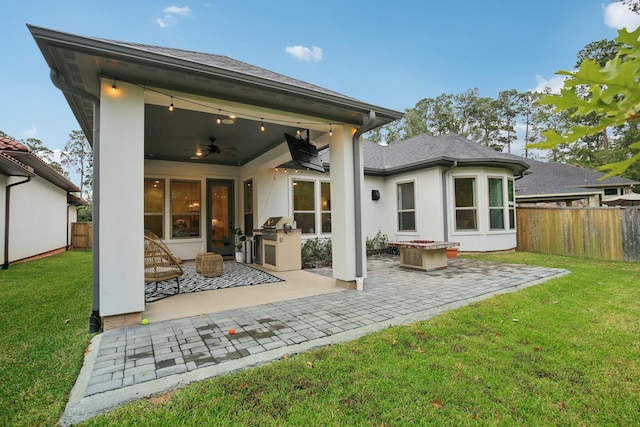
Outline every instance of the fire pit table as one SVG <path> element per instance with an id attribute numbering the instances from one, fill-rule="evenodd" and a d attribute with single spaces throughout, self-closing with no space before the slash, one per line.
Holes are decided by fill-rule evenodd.
<path id="1" fill-rule="evenodd" d="M 400 266 L 417 269 L 426 271 L 436 269 L 442 269 L 447 267 L 447 249 L 459 246 L 459 242 L 451 242 L 424 240 L 414 240 L 410 241 L 389 242 L 388 247 L 397 247 L 400 252 Z"/>

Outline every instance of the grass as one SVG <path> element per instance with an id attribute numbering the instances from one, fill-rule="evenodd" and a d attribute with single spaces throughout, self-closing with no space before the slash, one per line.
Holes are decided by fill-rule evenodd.
<path id="1" fill-rule="evenodd" d="M 6 270 L 0 270 L 0 425 L 21 425 L 38 426 L 55 425 L 62 414 L 68 396 L 82 364 L 83 352 L 90 338 L 88 331 L 88 318 L 91 308 L 91 253 L 74 251 L 34 261 L 12 265 Z"/>
<path id="2" fill-rule="evenodd" d="M 246 371 L 193 384 L 181 390 L 131 403 L 89 421 L 84 425 L 159 425 L 163 426 L 236 425 L 258 426 L 295 425 L 572 425 L 640 425 L 640 286 L 640 263 L 621 263 L 524 253 L 474 256 L 473 258 L 568 268 L 572 274 L 516 293 L 498 296 L 423 322 L 387 329 L 351 342 L 322 348 Z M 50 328 L 23 326 L 21 336 L 6 342 L 7 289 L 17 288 L 11 316 L 20 317 L 20 324 L 29 324 L 36 307 L 25 311 L 23 305 L 34 293 L 18 289 L 32 278 L 7 286 L 4 279 L 13 268 L 0 274 L 0 287 L 3 396 L 0 424 L 51 425 L 59 418 L 87 341 L 88 291 L 79 285 L 66 296 L 57 288 L 46 301 L 55 300 L 56 307 L 71 305 L 67 314 L 49 312 Z M 21 360 L 19 366 L 6 357 L 7 348 Z M 50 262 L 43 260 L 23 265 L 46 271 L 40 264 Z M 30 270 L 17 265 L 14 274 L 31 275 Z M 31 351 L 13 349 L 30 341 Z M 34 277 L 38 288 L 51 285 Z M 32 367 L 23 379 L 23 365 Z M 84 261 L 77 259 L 67 265 L 76 265 Z M 50 354 L 67 355 L 58 359 Z"/>

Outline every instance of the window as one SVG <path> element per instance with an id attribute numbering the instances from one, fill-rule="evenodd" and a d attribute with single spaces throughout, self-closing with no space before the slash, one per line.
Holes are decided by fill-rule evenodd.
<path id="1" fill-rule="evenodd" d="M 455 196 L 455 208 L 456 230 L 477 230 L 477 218 L 476 195 L 476 182 L 475 178 L 454 178 Z"/>
<path id="2" fill-rule="evenodd" d="M 605 196 L 618 195 L 618 189 L 616 188 L 605 188 L 604 190 L 604 194 Z"/>
<path id="3" fill-rule="evenodd" d="M 331 233 L 331 205 L 330 182 L 320 182 L 321 194 L 321 219 L 322 223 L 321 227 L 322 233 Z"/>
<path id="4" fill-rule="evenodd" d="M 504 218 L 504 203 L 503 180 L 502 178 L 488 178 L 489 192 L 489 210 L 490 230 L 505 229 Z"/>
<path id="5" fill-rule="evenodd" d="M 144 228 L 152 232 L 161 238 L 164 238 L 163 230 L 164 232 L 164 201 L 165 183 L 164 179 L 144 179 Z"/>
<path id="6" fill-rule="evenodd" d="M 316 234 L 315 195 L 315 181 L 297 181 L 293 181 L 293 197 L 294 201 L 293 206 L 293 216 L 298 228 L 301 229 L 303 234 Z"/>
<path id="7" fill-rule="evenodd" d="M 509 229 L 515 229 L 515 204 L 514 183 L 514 179 L 507 179 L 508 187 L 508 199 Z"/>
<path id="8" fill-rule="evenodd" d="M 293 183 L 293 216 L 298 228 L 301 229 L 303 234 L 323 234 L 331 232 L 331 204 L 330 183 L 321 181 L 295 180 Z M 319 199 L 316 198 L 318 188 L 319 190 Z"/>
<path id="9" fill-rule="evenodd" d="M 416 231 L 415 210 L 414 182 L 398 183 L 397 186 L 398 214 L 398 231 Z"/>
<path id="10" fill-rule="evenodd" d="M 201 185 L 201 181 L 187 181 L 171 180 L 171 219 L 172 237 L 179 238 L 200 237 L 200 215 Z"/>
<path id="11" fill-rule="evenodd" d="M 253 183 L 252 178 L 248 180 L 244 181 L 243 189 L 244 197 L 243 196 L 244 204 L 244 231 L 245 235 L 251 236 L 253 233 L 253 220 L 254 216 L 253 209 Z"/>

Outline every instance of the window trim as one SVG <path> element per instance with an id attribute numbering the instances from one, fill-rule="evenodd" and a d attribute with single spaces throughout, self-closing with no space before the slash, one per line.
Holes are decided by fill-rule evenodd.
<path id="1" fill-rule="evenodd" d="M 295 176 L 289 175 L 289 188 L 291 188 L 290 203 L 291 201 L 291 216 L 295 218 L 296 213 L 314 213 L 314 233 L 302 233 L 302 238 L 313 238 L 314 236 L 331 237 L 331 231 L 327 232 L 323 232 L 322 223 L 322 215 L 327 213 L 331 216 L 331 207 L 327 210 L 322 209 L 322 184 L 327 184 L 331 187 L 331 183 L 330 179 L 324 179 L 315 177 L 301 176 Z M 314 210 L 294 210 L 295 205 L 294 182 L 309 182 L 313 183 L 314 199 Z"/>
<path id="2" fill-rule="evenodd" d="M 398 233 L 413 233 L 417 232 L 418 228 L 418 214 L 417 212 L 418 200 L 417 196 L 418 192 L 417 178 L 411 178 L 413 179 L 400 180 L 394 182 L 395 186 L 396 204 L 395 210 L 396 212 L 396 229 Z M 400 209 L 399 185 L 408 184 L 410 183 L 413 184 L 413 209 Z M 401 213 L 405 213 L 408 212 L 413 212 L 414 229 L 400 229 L 400 222 L 399 218 Z"/>
<path id="3" fill-rule="evenodd" d="M 167 178 L 149 177 L 144 176 L 144 181 L 154 181 L 157 183 L 162 184 L 162 213 L 148 213 L 145 211 L 143 211 L 143 217 L 145 220 L 147 216 L 161 216 L 161 234 L 157 235 L 161 239 L 165 239 L 165 225 L 166 201 L 166 192 Z M 143 196 L 144 199 L 144 193 Z"/>
<path id="4" fill-rule="evenodd" d="M 186 178 L 184 179 L 168 178 L 169 184 L 168 200 L 169 206 L 169 219 L 168 224 L 170 232 L 169 235 L 171 239 L 181 240 L 202 238 L 203 233 L 202 230 L 203 219 L 202 208 L 202 195 L 203 187 L 202 180 L 198 179 L 193 179 Z M 180 236 L 174 236 L 173 227 L 173 218 L 174 214 L 173 207 L 173 183 L 192 183 L 197 184 L 199 188 L 198 195 L 199 199 L 198 221 L 198 235 Z M 178 213 L 182 215 L 187 213 Z M 191 211 L 187 214 L 191 215 Z"/>
<path id="5" fill-rule="evenodd" d="M 462 175 L 455 175 L 451 176 L 451 187 L 453 214 L 452 220 L 453 224 L 453 232 L 458 233 L 476 233 L 481 231 L 479 225 L 480 221 L 479 214 L 478 183 L 480 182 L 478 174 L 472 174 L 466 175 L 460 174 Z M 473 196 L 474 203 L 473 207 L 458 207 L 456 199 L 456 179 L 474 179 L 474 198 Z M 465 228 L 458 228 L 457 219 L 457 212 L 460 210 L 474 211 L 475 227 L 467 229 Z"/>
<path id="6" fill-rule="evenodd" d="M 505 196 L 507 195 L 508 189 L 505 185 L 505 177 L 503 176 L 487 175 L 487 195 L 488 229 L 489 232 L 502 231 L 508 230 L 507 226 L 509 222 L 507 205 Z M 491 180 L 500 181 L 501 185 L 501 192 L 502 206 L 491 206 Z M 491 211 L 497 211 L 500 210 L 502 214 L 502 228 L 496 228 L 492 227 L 491 220 Z"/>

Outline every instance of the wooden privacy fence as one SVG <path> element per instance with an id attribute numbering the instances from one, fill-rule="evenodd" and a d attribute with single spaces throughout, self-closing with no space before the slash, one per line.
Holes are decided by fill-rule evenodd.
<path id="1" fill-rule="evenodd" d="M 92 230 L 92 223 L 86 222 L 79 223 L 71 223 L 71 249 L 92 249 L 92 239 L 93 235 Z"/>
<path id="2" fill-rule="evenodd" d="M 557 208 L 535 207 L 517 207 L 517 249 L 523 251 L 613 260 L 640 261 L 640 210 L 636 207 L 619 209 L 615 208 Z"/>

